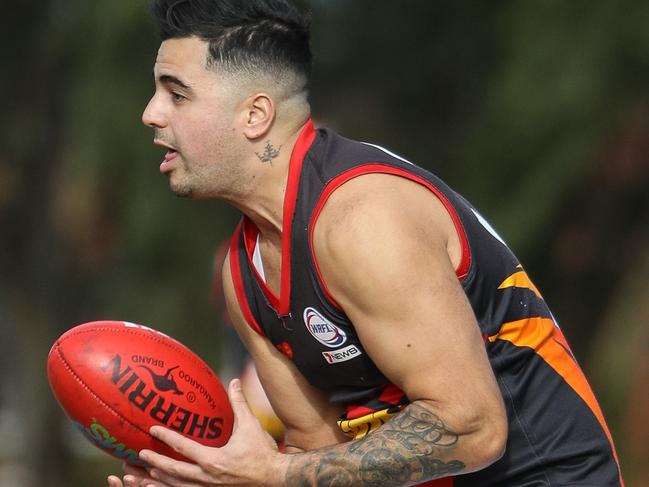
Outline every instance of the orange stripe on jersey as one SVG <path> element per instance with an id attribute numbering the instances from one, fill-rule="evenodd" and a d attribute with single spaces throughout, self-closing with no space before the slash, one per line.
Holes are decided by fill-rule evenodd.
<path id="1" fill-rule="evenodd" d="M 574 359 L 567 342 L 561 331 L 550 318 L 532 317 L 503 324 L 498 334 L 487 337 L 489 341 L 503 340 L 508 341 L 516 346 L 532 348 L 551 367 L 563 378 L 588 406 L 596 417 L 608 439 L 619 470 L 619 462 L 612 438 L 599 405 L 582 371 Z M 624 486 L 622 478 L 620 473 L 620 485 Z"/>
<path id="2" fill-rule="evenodd" d="M 509 276 L 506 280 L 501 283 L 498 289 L 503 289 L 511 287 L 524 288 L 532 290 L 541 300 L 542 298 L 541 294 L 537 288 L 530 279 L 525 271 L 521 270 Z"/>

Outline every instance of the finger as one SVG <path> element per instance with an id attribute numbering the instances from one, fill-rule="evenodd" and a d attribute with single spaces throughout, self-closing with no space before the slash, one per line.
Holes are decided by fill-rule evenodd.
<path id="1" fill-rule="evenodd" d="M 164 482 L 154 480 L 147 475 L 146 477 L 142 477 L 130 475 L 125 475 L 123 483 L 114 484 L 119 487 L 138 487 L 172 487 L 171 485 L 163 483 Z"/>
<path id="2" fill-rule="evenodd" d="M 185 457 L 198 463 L 204 454 L 206 447 L 176 432 L 166 428 L 158 426 L 154 426 L 150 428 L 150 434 L 154 437 L 160 440 Z M 141 459 L 148 463 L 148 460 L 140 455 Z"/>
<path id="3" fill-rule="evenodd" d="M 142 467 L 138 467 L 125 463 L 123 467 L 125 474 L 129 474 L 138 477 L 145 478 L 149 478 L 148 471 Z"/>
<path id="4" fill-rule="evenodd" d="M 210 480 L 210 479 L 203 475 L 203 482 L 199 483 L 194 482 L 190 480 L 180 479 L 161 470 L 155 468 L 151 470 L 151 475 L 159 482 L 164 482 L 164 486 L 177 487 L 204 487 L 207 485 L 213 485 Z"/>
<path id="5" fill-rule="evenodd" d="M 146 482 L 150 482 L 148 478 L 143 478 L 138 476 L 130 475 L 125 475 L 123 478 L 124 487 L 142 487 L 150 485 Z"/>
<path id="6" fill-rule="evenodd" d="M 229 398 L 234 414 L 234 429 L 240 426 L 241 422 L 244 422 L 256 419 L 249 406 L 241 387 L 241 383 L 239 379 L 233 379 L 229 385 L 228 392 Z"/>
<path id="7" fill-rule="evenodd" d="M 124 487 L 122 481 L 117 477 L 112 475 L 107 478 L 107 483 L 109 487 Z"/>
<path id="8" fill-rule="evenodd" d="M 149 450 L 142 450 L 139 456 L 153 468 L 149 473 L 151 477 L 156 479 L 161 478 L 153 475 L 153 471 L 162 472 L 176 479 L 193 481 L 202 479 L 202 470 L 198 465 L 176 460 Z"/>

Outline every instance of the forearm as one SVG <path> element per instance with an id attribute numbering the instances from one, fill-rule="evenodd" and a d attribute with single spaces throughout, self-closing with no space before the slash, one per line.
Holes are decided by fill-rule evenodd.
<path id="1" fill-rule="evenodd" d="M 310 486 L 398 486 L 411 485 L 467 471 L 466 457 L 474 447 L 471 440 L 448 429 L 444 420 L 424 407 L 414 402 L 376 431 L 359 440 L 311 452 L 288 455 L 285 485 L 305 487 Z"/>
<path id="2" fill-rule="evenodd" d="M 236 379 L 229 386 L 229 396 L 235 416 L 235 428 L 227 444 L 219 448 L 206 447 L 172 430 L 157 426 L 151 427 L 150 434 L 191 461 L 178 461 L 150 450 L 142 450 L 139 457 L 151 467 L 148 474 L 162 485 L 251 485 L 303 487 L 316 486 L 342 487 L 401 486 L 415 485 L 437 478 L 470 472 L 483 468 L 497 459 L 504 449 L 507 428 L 498 427 L 500 415 L 488 412 L 472 413 L 466 408 L 456 408 L 452 411 L 432 413 L 435 404 L 424 401 L 415 401 L 374 432 L 361 439 L 305 452 L 283 454 L 279 452 L 274 441 L 263 429 L 250 410 Z M 307 445 L 297 442 L 289 451 L 298 451 Z M 117 479 L 111 479 L 111 486 L 120 487 Z M 465 419 L 456 418 L 460 413 Z"/>

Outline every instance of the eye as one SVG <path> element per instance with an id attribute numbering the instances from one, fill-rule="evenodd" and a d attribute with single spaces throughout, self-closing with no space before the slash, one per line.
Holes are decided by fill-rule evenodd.
<path id="1" fill-rule="evenodd" d="M 173 102 L 176 103 L 180 103 L 187 99 L 187 98 L 180 94 L 175 92 L 171 92 L 171 97 Z"/>

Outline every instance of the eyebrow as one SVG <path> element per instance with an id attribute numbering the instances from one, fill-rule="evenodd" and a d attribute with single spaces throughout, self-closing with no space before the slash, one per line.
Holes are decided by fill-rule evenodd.
<path id="1" fill-rule="evenodd" d="M 191 87 L 187 85 L 175 76 L 169 75 L 160 75 L 158 79 L 160 83 L 166 84 L 170 84 L 175 85 L 189 92 L 193 92 L 192 91 Z"/>

